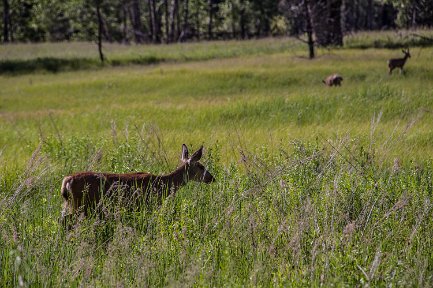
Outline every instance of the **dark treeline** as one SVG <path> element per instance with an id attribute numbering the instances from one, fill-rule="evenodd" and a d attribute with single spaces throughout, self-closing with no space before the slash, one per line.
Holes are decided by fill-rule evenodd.
<path id="1" fill-rule="evenodd" d="M 1 22 L 2 42 L 32 42 L 76 40 L 95 41 L 99 36 L 102 41 L 125 43 L 168 43 L 188 41 L 224 39 L 243 39 L 282 35 L 303 35 L 307 33 L 309 41 L 323 46 L 332 45 L 342 45 L 344 34 L 352 31 L 420 27 L 431 27 L 433 23 L 433 0 L 427 0 L 210 0 L 2 0 L 1 12 L 3 17 Z"/>

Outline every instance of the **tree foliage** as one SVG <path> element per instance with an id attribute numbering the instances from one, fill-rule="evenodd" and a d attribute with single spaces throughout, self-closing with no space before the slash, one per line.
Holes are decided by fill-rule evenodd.
<path id="1" fill-rule="evenodd" d="M 101 31 L 103 41 L 126 43 L 155 43 L 199 40 L 204 39 L 243 39 L 287 34 L 298 35 L 306 32 L 306 23 L 304 3 L 308 4 L 312 25 L 317 43 L 324 46 L 331 45 L 342 45 L 342 38 L 345 33 L 358 30 L 388 29 L 399 27 L 407 28 L 433 25 L 433 0 L 298 0 L 125 0 L 100 0 L 100 8 L 102 24 Z M 0 24 L 2 42 L 31 42 L 79 40 L 94 41 L 98 30 L 98 23 L 94 0 L 2 0 L 0 10 L 3 16 Z"/>

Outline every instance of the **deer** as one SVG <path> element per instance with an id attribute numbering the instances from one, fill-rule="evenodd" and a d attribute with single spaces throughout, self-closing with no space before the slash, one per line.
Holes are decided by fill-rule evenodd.
<path id="1" fill-rule="evenodd" d="M 404 57 L 402 58 L 397 58 L 389 59 L 388 62 L 389 71 L 389 75 L 391 75 L 393 70 L 396 68 L 399 68 L 400 70 L 400 75 L 403 71 L 403 68 L 408 58 L 412 57 L 410 56 L 409 48 L 405 50 L 403 48 L 402 52 L 404 53 Z"/>
<path id="2" fill-rule="evenodd" d="M 339 74 L 333 74 L 329 76 L 324 80 L 321 81 L 326 85 L 330 87 L 335 86 L 341 86 L 341 81 L 342 83 L 343 79 Z"/>
<path id="3" fill-rule="evenodd" d="M 216 180 L 209 171 L 199 162 L 203 153 L 203 145 L 189 157 L 188 147 L 184 143 L 182 146 L 181 165 L 171 173 L 163 175 L 156 175 L 149 173 L 142 172 L 122 174 L 93 172 L 80 172 L 64 177 L 61 187 L 61 194 L 64 200 L 61 221 L 65 223 L 66 219 L 75 215 L 82 215 L 87 216 L 91 210 L 96 208 L 100 201 L 105 197 L 110 197 L 115 191 L 120 191 L 121 196 L 128 201 L 123 202 L 133 207 L 137 207 L 142 203 L 148 203 L 151 197 L 155 197 L 159 204 L 165 196 L 166 197 L 173 195 L 183 186 L 191 180 L 208 184 Z"/>

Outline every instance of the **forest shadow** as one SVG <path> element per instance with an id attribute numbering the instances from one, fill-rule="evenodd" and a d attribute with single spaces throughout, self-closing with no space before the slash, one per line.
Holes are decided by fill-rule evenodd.
<path id="1" fill-rule="evenodd" d="M 122 59 L 117 59 L 109 60 L 102 64 L 98 59 L 84 58 L 62 58 L 46 57 L 23 60 L 19 59 L 7 60 L 0 60 L 0 75 L 17 75 L 28 74 L 36 72 L 47 72 L 54 73 L 71 71 L 95 69 L 107 66 L 141 65 L 149 65 L 164 62 L 166 59 L 153 56 L 147 56 L 143 57 Z"/>
<path id="2" fill-rule="evenodd" d="M 417 38 L 414 38 L 402 41 L 400 40 L 395 40 L 390 38 L 386 39 L 377 39 L 371 42 L 368 42 L 352 44 L 345 46 L 349 48 L 360 49 L 368 49 L 372 48 L 381 49 L 395 49 L 411 47 L 429 47 L 433 46 L 433 38 L 425 37 L 421 37 Z"/>
<path id="3" fill-rule="evenodd" d="M 0 74 L 12 74 L 10 75 L 27 74 L 42 71 L 50 72 L 54 73 L 66 71 L 73 71 L 100 67 L 103 65 L 98 61 L 87 58 L 74 58 L 68 59 L 48 57 L 42 57 L 44 58 L 39 58 L 23 60 L 19 59 L 8 60 L 4 60 L 0 61 Z"/>

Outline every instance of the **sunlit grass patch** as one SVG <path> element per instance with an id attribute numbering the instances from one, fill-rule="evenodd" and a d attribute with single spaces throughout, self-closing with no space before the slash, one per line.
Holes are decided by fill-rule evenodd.
<path id="1" fill-rule="evenodd" d="M 176 60 L 145 66 L 136 65 L 64 72 L 0 76 L 0 277 L 0 286 L 212 286 L 392 286 L 431 286 L 433 279 L 431 255 L 432 223 L 432 145 L 433 73 L 427 64 L 433 57 L 431 48 L 414 48 L 403 74 L 387 75 L 386 60 L 399 55 L 396 50 L 374 49 L 353 49 L 319 50 L 317 60 L 305 59 L 305 46 L 286 47 L 285 40 L 203 43 L 174 46 L 148 46 L 149 53 Z M 218 180 L 212 185 L 189 184 L 160 205 L 142 207 L 139 213 L 116 206 L 110 206 L 104 218 L 93 216 L 78 220 L 75 228 L 67 233 L 59 222 L 62 200 L 60 188 L 62 178 L 72 172 L 88 170 L 123 173 L 141 171 L 163 174 L 173 170 L 179 163 L 179 152 L 182 142 L 195 149 L 204 144 L 203 163 Z M 134 59 L 142 46 L 113 47 L 112 56 Z M 344 77 L 342 87 L 327 87 L 320 81 L 335 71 Z M 50 52 L 62 56 L 63 44 L 41 47 L 39 58 Z M 87 57 L 85 49 L 63 57 Z M 18 50 L 15 59 L 28 57 Z M 180 59 L 185 53 L 195 61 Z"/>

